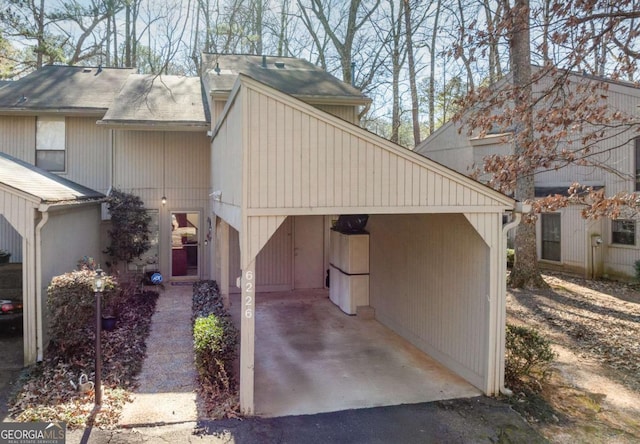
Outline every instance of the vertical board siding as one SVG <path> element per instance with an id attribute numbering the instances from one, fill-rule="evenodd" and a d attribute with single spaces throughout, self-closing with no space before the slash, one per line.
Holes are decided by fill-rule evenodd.
<path id="1" fill-rule="evenodd" d="M 292 241 L 292 218 L 288 217 L 283 221 L 256 257 L 256 291 L 285 290 L 291 289 L 293 284 Z M 230 291 L 234 293 L 240 292 L 236 285 L 236 278 L 241 276 L 239 237 L 239 232 L 230 226 L 229 249 L 229 273 Z"/>
<path id="2" fill-rule="evenodd" d="M 248 193 L 248 208 L 262 209 L 275 208 L 296 208 L 349 206 L 356 207 L 387 206 L 397 207 L 408 206 L 420 207 L 441 205 L 452 206 L 497 204 L 504 205 L 485 196 L 463 184 L 442 176 L 442 172 L 429 170 L 422 161 L 402 156 L 400 146 L 397 153 L 382 143 L 377 144 L 354 131 L 308 111 L 296 108 L 273 97 L 247 87 L 243 92 L 248 95 L 248 169 L 251 173 L 247 179 Z"/>
<path id="3" fill-rule="evenodd" d="M 31 164 L 35 164 L 36 126 L 36 118 L 31 116 L 27 117 L 17 116 L 2 116 L 0 119 L 0 151 L 22 160 Z"/>
<path id="4" fill-rule="evenodd" d="M 239 208 L 242 204 L 243 150 L 243 127 L 245 123 L 242 117 L 242 92 L 240 92 L 233 105 L 222 121 L 217 134 L 212 143 L 211 176 L 213 191 L 222 191 L 221 202 Z"/>
<path id="5" fill-rule="evenodd" d="M 205 208 L 208 203 L 210 152 L 208 139 L 205 134 L 187 132 L 115 131 L 114 168 L 115 172 L 113 183 L 115 187 L 137 194 L 142 197 L 147 208 L 157 208 L 163 193 L 167 198 L 173 208 Z"/>
<path id="6" fill-rule="evenodd" d="M 359 125 L 358 111 L 356 106 L 350 106 L 328 105 L 314 105 L 314 107 L 340 118 L 352 124 Z"/>
<path id="7" fill-rule="evenodd" d="M 105 194 L 110 186 L 110 157 L 111 151 L 109 129 L 96 125 L 96 117 L 66 117 L 66 142 L 67 170 L 63 177 Z"/>
<path id="8" fill-rule="evenodd" d="M 0 212 L 0 249 L 1 249 L 11 252 L 10 262 L 15 263 L 22 262 L 23 255 L 22 252 L 22 238 L 18 232 Z"/>
<path id="9" fill-rule="evenodd" d="M 388 216 L 372 215 L 367 226 L 371 234 L 370 270 L 371 288 L 370 300 L 379 320 L 452 369 L 478 387 L 483 388 L 487 370 L 488 326 L 489 263 L 490 249 L 462 214 L 447 215 L 398 215 Z"/>

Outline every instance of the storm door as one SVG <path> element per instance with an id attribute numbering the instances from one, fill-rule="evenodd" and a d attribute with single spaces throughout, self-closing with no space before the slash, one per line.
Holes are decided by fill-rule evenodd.
<path id="1" fill-rule="evenodd" d="M 196 278 L 200 276 L 199 264 L 200 252 L 200 223 L 201 217 L 200 212 L 171 212 L 171 278 Z"/>

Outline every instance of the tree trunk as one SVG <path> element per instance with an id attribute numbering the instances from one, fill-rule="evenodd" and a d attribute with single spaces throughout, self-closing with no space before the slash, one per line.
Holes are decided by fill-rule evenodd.
<path id="1" fill-rule="evenodd" d="M 406 47 L 409 69 L 409 79 L 411 95 L 412 109 L 412 117 L 414 141 L 413 146 L 417 146 L 421 140 L 419 110 L 419 102 L 416 81 L 416 71 L 413 48 L 412 16 L 411 18 L 412 10 L 409 0 L 404 0 L 404 11 L 406 31 Z"/>
<path id="2" fill-rule="evenodd" d="M 436 56 L 436 52 L 435 47 L 437 39 L 437 31 L 439 24 L 439 17 L 441 10 L 441 0 L 438 0 L 435 15 L 432 33 L 430 53 L 430 71 L 428 95 L 429 119 L 429 134 L 432 134 L 435 130 L 435 86 Z"/>
<path id="3" fill-rule="evenodd" d="M 526 153 L 533 143 L 532 97 L 531 72 L 530 35 L 529 24 L 529 0 L 516 0 L 514 8 L 510 11 L 512 20 L 509 39 L 514 91 L 514 107 L 523 116 L 514 136 L 514 154 L 528 160 L 523 170 L 516 180 L 515 197 L 519 202 L 534 200 L 534 165 Z M 515 240 L 515 262 L 509 280 L 509 286 L 520 288 L 542 287 L 546 286 L 541 276 L 537 260 L 536 235 L 535 225 L 531 223 L 523 223 L 517 229 Z"/>

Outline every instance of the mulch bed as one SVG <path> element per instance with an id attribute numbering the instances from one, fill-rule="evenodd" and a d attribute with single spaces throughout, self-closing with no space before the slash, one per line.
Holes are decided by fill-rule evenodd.
<path id="1" fill-rule="evenodd" d="M 128 298 L 117 310 L 120 314 L 116 328 L 110 332 L 103 331 L 101 336 L 103 361 L 102 376 L 103 386 L 102 405 L 99 411 L 94 413 L 95 389 L 82 393 L 74 388 L 82 374 L 86 374 L 89 380 L 93 382 L 95 375 L 95 327 L 87 327 L 86 335 L 87 341 L 75 350 L 70 358 L 63 360 L 54 348 L 47 351 L 47 360 L 27 370 L 23 378 L 24 385 L 11 402 L 10 409 L 11 419 L 17 421 L 64 421 L 70 429 L 88 426 L 113 427 L 117 424 L 123 406 L 129 400 L 136 383 L 134 378 L 139 372 L 146 354 L 145 342 L 150 329 L 151 318 L 155 310 L 158 294 L 154 291 L 146 291 Z"/>

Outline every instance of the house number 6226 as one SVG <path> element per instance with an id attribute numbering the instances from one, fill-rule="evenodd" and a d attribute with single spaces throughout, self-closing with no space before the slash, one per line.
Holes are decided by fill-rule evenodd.
<path id="1" fill-rule="evenodd" d="M 254 291 L 253 276 L 253 272 L 248 270 L 245 274 L 245 293 L 249 293 L 244 296 L 245 308 L 245 318 L 252 318 L 253 314 L 253 308 L 254 300 L 252 295 Z"/>

